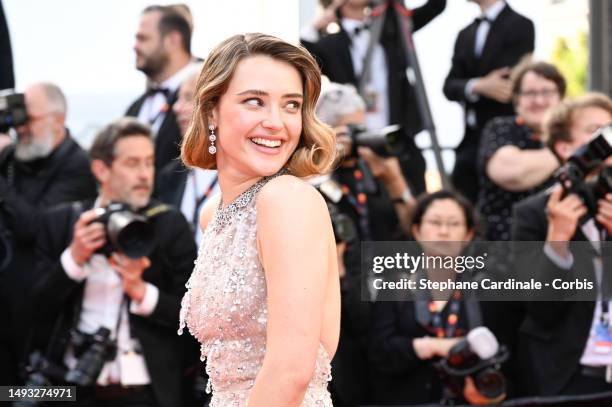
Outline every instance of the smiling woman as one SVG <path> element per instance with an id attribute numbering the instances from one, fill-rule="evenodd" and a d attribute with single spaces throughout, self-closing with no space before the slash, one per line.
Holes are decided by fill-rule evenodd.
<path id="1" fill-rule="evenodd" d="M 340 298 L 335 242 L 327 208 L 319 192 L 299 178 L 325 172 L 334 160 L 334 132 L 315 117 L 314 109 L 320 90 L 320 72 L 314 59 L 302 48 L 265 34 L 249 34 L 231 37 L 216 47 L 208 57 L 197 82 L 194 115 L 182 145 L 182 157 L 187 165 L 217 169 L 222 197 L 207 203 L 201 214 L 200 223 L 204 233 L 200 254 L 182 303 L 180 333 L 186 325 L 202 345 L 202 356 L 208 358 L 207 367 L 213 396 L 211 406 L 309 406 L 332 406 L 327 386 L 330 375 L 330 361 L 336 349 L 339 334 Z"/>

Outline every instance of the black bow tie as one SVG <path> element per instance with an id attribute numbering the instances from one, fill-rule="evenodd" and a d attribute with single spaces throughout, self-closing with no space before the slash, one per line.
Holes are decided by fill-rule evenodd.
<path id="1" fill-rule="evenodd" d="M 362 24 L 364 25 L 359 25 L 354 28 L 353 33 L 355 36 L 359 35 L 361 31 L 368 30 L 369 28 L 369 24 Z"/>
<path id="2" fill-rule="evenodd" d="M 491 23 L 492 21 L 492 20 L 485 16 L 479 16 L 474 20 L 477 25 L 477 26 L 481 24 L 479 23 L 486 22 L 484 21 Z"/>
<path id="3" fill-rule="evenodd" d="M 167 99 L 170 92 L 168 88 L 153 86 L 152 86 L 147 89 L 146 96 L 149 97 L 153 96 L 158 93 L 160 93 Z"/>

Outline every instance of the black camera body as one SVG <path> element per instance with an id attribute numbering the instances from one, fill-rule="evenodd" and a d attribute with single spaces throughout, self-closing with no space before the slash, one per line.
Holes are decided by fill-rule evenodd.
<path id="1" fill-rule="evenodd" d="M 318 190 L 324 198 L 330 215 L 332 225 L 336 243 L 353 241 L 357 235 L 356 227 L 352 219 L 347 215 L 341 212 L 338 205 L 343 196 L 343 193 L 338 183 L 328 176 L 322 176 L 310 181 Z"/>
<path id="2" fill-rule="evenodd" d="M 85 334 L 75 330 L 71 332 L 70 342 L 77 358 L 77 365 L 72 369 L 68 370 L 64 367 L 50 361 L 38 351 L 33 352 L 29 357 L 29 362 L 25 369 L 26 374 L 25 387 L 38 388 L 43 386 L 62 385 L 90 386 L 94 385 L 105 363 L 114 359 L 117 351 L 116 342 L 110 338 L 110 329 L 101 326 L 94 334 Z M 15 407 L 33 407 L 41 405 L 35 400 L 22 400 L 15 403 Z"/>
<path id="3" fill-rule="evenodd" d="M 10 89 L 0 91 L 0 133 L 6 133 L 10 129 L 26 123 L 28 119 L 28 114 L 26 108 L 24 95 L 20 93 L 16 93 Z"/>
<path id="4" fill-rule="evenodd" d="M 369 131 L 365 125 L 349 125 L 349 135 L 352 141 L 352 150 L 348 156 L 357 157 L 357 148 L 361 146 L 370 148 L 378 155 L 384 158 L 400 155 L 404 152 L 406 147 L 405 138 L 407 137 L 403 129 L 400 125 L 389 125 L 377 132 Z"/>
<path id="5" fill-rule="evenodd" d="M 357 234 L 354 223 L 350 217 L 340 212 L 339 208 L 333 202 L 326 201 L 331 220 L 336 243 L 337 244 L 343 242 L 350 242 L 354 240 Z"/>
<path id="6" fill-rule="evenodd" d="M 585 178 L 593 171 L 602 166 L 603 162 L 612 154 L 612 123 L 597 130 L 589 142 L 578 148 L 572 155 L 564 165 L 555 172 L 555 176 L 564 189 L 564 196 L 573 193 L 577 194 L 583 201 L 591 216 L 595 216 L 597 212 L 597 200 L 603 198 L 607 193 L 612 191 L 612 168 L 605 166 L 595 179 L 590 181 L 585 181 Z"/>
<path id="7" fill-rule="evenodd" d="M 89 335 L 76 331 L 72 331 L 72 342 L 76 350 L 80 347 L 84 349 L 78 358 L 76 366 L 68 372 L 65 377 L 65 381 L 79 386 L 89 386 L 95 383 L 105 363 L 114 359 L 117 352 L 116 342 L 109 337 L 111 333 L 109 329 L 101 326 L 94 334 Z"/>
<path id="8" fill-rule="evenodd" d="M 122 203 L 112 203 L 103 208 L 97 208 L 98 216 L 93 222 L 97 222 L 101 223 L 105 226 L 106 236 L 106 244 L 96 252 L 109 257 L 112 252 L 120 252 L 131 258 L 137 259 L 144 256 L 148 256 L 153 250 L 155 243 L 154 228 L 148 216 L 133 211 L 130 206 Z"/>
<path id="9" fill-rule="evenodd" d="M 478 327 L 469 332 L 467 336 L 451 348 L 447 357 L 435 365 L 446 384 L 445 403 L 460 398 L 463 393 L 464 380 L 465 376 L 471 376 L 478 391 L 486 398 L 495 399 L 502 395 L 506 392 L 506 383 L 505 378 L 501 371 L 501 364 L 508 359 L 509 353 L 505 346 L 499 345 L 494 335 L 486 327 Z"/>

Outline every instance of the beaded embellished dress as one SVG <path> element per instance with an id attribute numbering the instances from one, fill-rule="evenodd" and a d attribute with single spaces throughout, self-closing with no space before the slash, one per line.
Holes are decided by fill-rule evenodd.
<path id="1" fill-rule="evenodd" d="M 207 360 L 206 370 L 210 378 L 207 387 L 208 392 L 212 391 L 211 407 L 237 407 L 246 406 L 250 390 L 262 365 L 266 347 L 267 306 L 266 301 L 266 282 L 256 243 L 257 213 L 255 204 L 257 193 L 274 176 L 263 178 L 243 193 L 232 203 L 225 208 L 219 206 L 204 233 L 194 270 L 187 284 L 187 291 L 181 303 L 179 335 L 186 325 L 190 332 L 201 343 L 201 360 Z M 323 346 L 320 344 L 314 373 L 301 406 L 306 407 L 324 407 L 333 406 L 327 389 L 327 383 L 331 378 L 330 360 Z"/>

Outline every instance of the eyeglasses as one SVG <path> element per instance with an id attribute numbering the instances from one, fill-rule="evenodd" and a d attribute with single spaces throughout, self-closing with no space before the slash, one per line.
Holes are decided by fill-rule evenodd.
<path id="1" fill-rule="evenodd" d="M 423 223 L 424 223 L 433 227 L 438 228 L 446 227 L 449 229 L 458 229 L 464 227 L 465 227 L 465 222 L 457 220 L 446 220 L 446 221 L 439 219 L 423 219 Z"/>
<path id="2" fill-rule="evenodd" d="M 558 95 L 558 90 L 554 89 L 543 89 L 545 90 L 536 91 L 534 90 L 519 92 L 518 95 L 529 99 L 535 99 L 539 96 L 541 96 L 546 99 L 549 99 L 553 97 Z"/>

